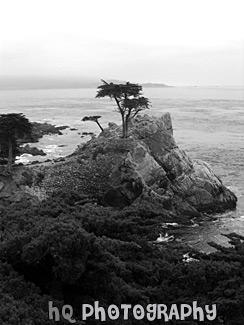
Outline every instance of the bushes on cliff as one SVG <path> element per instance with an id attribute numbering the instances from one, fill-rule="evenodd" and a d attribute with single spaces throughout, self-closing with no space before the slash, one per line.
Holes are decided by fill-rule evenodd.
<path id="1" fill-rule="evenodd" d="M 1 231 L 0 258 L 1 263 L 0 270 L 0 287 L 4 295 L 0 295 L 5 324 L 22 324 L 19 319 L 25 324 L 50 324 L 46 321 L 48 313 L 47 300 L 56 300 L 73 306 L 77 317 L 81 316 L 81 304 L 92 303 L 97 299 L 104 308 L 111 304 L 140 304 L 145 306 L 149 303 L 163 303 L 169 306 L 173 303 L 191 303 L 195 300 L 201 305 L 217 303 L 217 314 L 219 318 L 214 321 L 205 320 L 203 324 L 223 324 L 237 324 L 244 321 L 243 305 L 244 301 L 244 250 L 240 237 L 232 237 L 235 248 L 220 248 L 218 253 L 207 255 L 195 252 L 198 262 L 183 263 L 183 254 L 189 251 L 189 247 L 182 247 L 177 244 L 156 245 L 150 242 L 158 236 L 158 223 L 167 220 L 168 216 L 145 208 L 136 210 L 131 207 L 118 211 L 89 204 L 81 206 L 78 193 L 58 193 L 38 206 L 25 205 L 21 203 L 1 207 L 0 227 Z M 135 320 L 131 318 L 125 323 L 134 324 Z M 98 324 L 91 318 L 87 324 Z M 163 324 L 161 320 L 155 320 L 153 324 Z M 8 314 L 9 304 L 15 307 Z M 115 324 L 115 322 L 107 320 L 106 324 Z M 190 320 L 186 324 L 191 325 L 196 324 Z M 148 324 L 145 319 L 141 324 Z M 124 323 L 118 320 L 117 324 Z"/>

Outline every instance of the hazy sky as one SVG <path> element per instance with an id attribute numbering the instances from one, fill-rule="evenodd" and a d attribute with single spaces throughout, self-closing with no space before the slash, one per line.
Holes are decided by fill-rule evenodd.
<path id="1" fill-rule="evenodd" d="M 116 79 L 140 82 L 160 82 L 172 85 L 244 85 L 244 0 L 105 0 L 0 0 L 0 70 L 1 76 L 28 77 L 88 78 L 93 80 L 108 79 Z"/>

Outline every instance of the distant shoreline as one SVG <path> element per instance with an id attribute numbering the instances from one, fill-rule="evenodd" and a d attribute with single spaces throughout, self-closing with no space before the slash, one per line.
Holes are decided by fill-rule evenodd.
<path id="1" fill-rule="evenodd" d="M 7 86 L 9 85 L 6 86 L 0 83 L 0 90 L 28 90 L 47 89 L 96 89 L 99 85 L 99 83 L 95 84 L 72 85 L 58 85 L 60 84 L 54 85 L 32 85 L 25 85 L 23 82 L 23 85 Z M 175 86 L 164 85 L 166 84 L 154 83 L 144 83 L 140 84 L 143 88 L 172 88 Z"/>
<path id="2" fill-rule="evenodd" d="M 99 84 L 95 85 L 83 85 L 79 86 L 74 85 L 68 86 L 59 85 L 47 86 L 42 85 L 38 86 L 4 86 L 0 84 L 0 91 L 13 91 L 34 90 L 51 90 L 72 89 L 91 89 L 96 90 Z M 194 86 L 190 85 L 178 86 L 171 86 L 163 84 L 149 83 L 144 83 L 146 84 L 141 84 L 141 85 L 143 89 L 154 88 L 162 89 L 179 88 L 205 89 L 243 89 L 243 86 Z"/>

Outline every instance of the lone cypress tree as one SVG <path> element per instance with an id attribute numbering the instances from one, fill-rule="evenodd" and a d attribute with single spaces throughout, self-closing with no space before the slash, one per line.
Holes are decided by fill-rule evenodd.
<path id="1" fill-rule="evenodd" d="M 13 152 L 18 150 L 16 150 L 18 146 L 17 140 L 24 137 L 26 135 L 30 135 L 32 130 L 32 125 L 26 117 L 21 113 L 12 113 L 10 114 L 1 114 L 0 117 L 0 142 L 3 146 L 7 146 L 8 150 L 8 159 L 7 168 L 8 172 L 11 172 L 11 167 L 15 159 Z"/>
<path id="2" fill-rule="evenodd" d="M 129 121 L 132 119 L 141 111 L 149 108 L 149 102 L 148 98 L 142 96 L 142 86 L 132 83 L 128 82 L 124 84 L 120 84 L 108 83 L 102 79 L 103 84 L 98 87 L 96 98 L 105 97 L 109 97 L 112 99 L 114 99 L 117 105 L 117 108 L 122 118 L 122 126 L 123 130 L 122 137 L 124 138 L 128 137 L 128 129 Z"/>

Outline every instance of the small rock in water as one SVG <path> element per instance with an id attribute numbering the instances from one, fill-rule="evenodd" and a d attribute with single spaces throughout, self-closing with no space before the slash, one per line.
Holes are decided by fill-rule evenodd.
<path id="1" fill-rule="evenodd" d="M 36 148 L 38 147 L 32 147 L 28 144 L 26 145 L 20 149 L 20 153 L 23 154 L 29 154 L 33 156 L 38 156 L 36 155 L 44 156 L 47 154 L 41 149 Z"/>
<path id="2" fill-rule="evenodd" d="M 55 128 L 59 131 L 62 130 L 63 130 L 69 127 L 67 126 L 59 126 Z"/>

